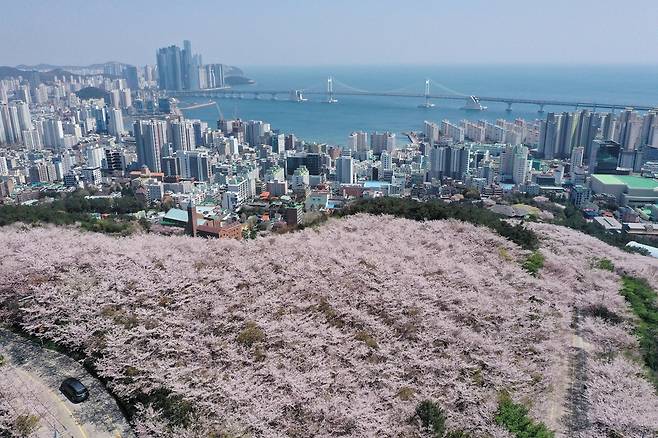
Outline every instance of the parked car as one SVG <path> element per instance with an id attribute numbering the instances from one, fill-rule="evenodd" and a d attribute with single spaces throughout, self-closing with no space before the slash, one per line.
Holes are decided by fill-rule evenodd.
<path id="1" fill-rule="evenodd" d="M 71 402 L 75 403 L 79 403 L 87 399 L 89 395 L 89 391 L 78 379 L 74 378 L 66 378 L 62 383 L 59 389 Z"/>

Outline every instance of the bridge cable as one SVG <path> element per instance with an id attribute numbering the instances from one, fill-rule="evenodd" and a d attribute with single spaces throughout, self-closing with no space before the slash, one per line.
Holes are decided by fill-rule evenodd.
<path id="1" fill-rule="evenodd" d="M 422 94 L 422 90 L 419 91 L 419 85 L 418 83 L 414 83 L 408 85 L 404 87 L 399 88 L 382 92 L 382 93 L 386 94 L 393 93 L 400 93 L 404 91 L 414 92 L 420 94 Z"/>
<path id="2" fill-rule="evenodd" d="M 348 91 L 352 91 L 360 93 L 371 93 L 371 91 L 366 90 L 351 86 L 340 81 L 334 78 L 333 79 L 334 84 L 337 84 L 343 87 L 348 89 Z"/>
<path id="3" fill-rule="evenodd" d="M 326 89 L 326 83 L 320 85 L 316 84 L 313 84 L 315 85 L 304 87 L 299 89 L 299 91 L 306 92 L 318 91 L 322 91 Z"/>
<path id="4" fill-rule="evenodd" d="M 430 78 L 429 77 L 430 84 L 436 86 L 446 92 L 457 95 L 458 96 L 462 96 L 466 97 L 470 95 L 465 94 L 450 88 Z"/>

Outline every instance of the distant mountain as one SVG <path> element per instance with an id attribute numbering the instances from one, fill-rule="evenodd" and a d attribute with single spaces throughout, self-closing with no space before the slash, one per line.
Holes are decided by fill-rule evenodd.
<path id="1" fill-rule="evenodd" d="M 120 62 L 111 61 L 104 63 L 97 63 L 84 66 L 68 65 L 55 65 L 42 63 L 34 65 L 29 65 L 23 64 L 16 66 L 17 69 L 24 70 L 35 70 L 44 72 L 47 71 L 60 69 L 68 71 L 95 70 L 103 71 L 104 67 L 111 64 L 118 64 L 122 66 L 126 66 L 130 64 Z"/>
<path id="2" fill-rule="evenodd" d="M 0 66 L 0 79 L 11 78 L 16 78 L 20 76 L 24 78 L 29 77 L 34 74 L 35 70 L 25 70 L 12 67 L 8 66 Z M 60 76 L 69 75 L 72 73 L 59 69 L 54 69 L 49 71 L 43 72 L 38 72 L 39 78 L 45 81 L 53 80 L 55 76 Z"/>
<path id="3" fill-rule="evenodd" d="M 26 72 L 20 69 L 8 66 L 0 66 L 0 79 L 8 78 L 10 77 L 25 76 Z"/>
<path id="4" fill-rule="evenodd" d="M 28 68 L 24 69 L 15 67 L 5 66 L 0 66 L 0 79 L 13 78 L 21 77 L 26 78 L 31 75 L 36 71 L 42 81 L 52 81 L 55 77 L 72 76 L 70 75 L 79 76 L 88 76 L 86 75 L 82 75 L 78 73 L 72 72 L 62 67 L 58 67 L 45 71 L 41 71 L 36 68 Z M 109 75 L 103 75 L 110 78 L 115 78 L 115 76 Z"/>
<path id="5" fill-rule="evenodd" d="M 45 64 L 41 63 L 43 64 L 31 65 L 33 66 L 23 64 L 19 65 L 16 66 L 16 69 L 23 70 L 33 70 L 44 71 L 53 70 L 62 67 L 49 64 Z"/>

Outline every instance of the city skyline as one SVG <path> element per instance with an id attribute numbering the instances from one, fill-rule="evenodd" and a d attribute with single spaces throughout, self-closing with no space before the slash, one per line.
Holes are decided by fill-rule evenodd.
<path id="1" fill-rule="evenodd" d="M 645 0 L 635 2 L 634 7 L 621 9 L 611 1 L 583 1 L 575 3 L 562 0 L 549 3 L 533 2 L 532 7 L 522 1 L 496 2 L 472 1 L 461 4 L 446 5 L 423 1 L 414 2 L 413 7 L 403 8 L 391 1 L 375 2 L 370 0 L 354 4 L 343 1 L 310 5 L 292 0 L 274 3 L 259 1 L 251 2 L 248 8 L 231 9 L 230 20 L 221 18 L 230 4 L 201 1 L 190 4 L 165 4 L 149 0 L 133 4 L 120 0 L 109 5 L 95 0 L 86 2 L 74 0 L 61 7 L 37 1 L 6 4 L 0 17 L 0 39 L 12 42 L 12 50 L 2 50 L 4 65 L 47 63 L 61 65 L 83 65 L 111 61 L 142 65 L 155 63 L 154 47 L 166 47 L 174 41 L 191 40 L 208 63 L 219 62 L 242 66 L 257 65 L 444 64 L 655 64 L 658 60 L 658 31 L 653 24 L 658 16 L 658 4 Z M 145 32 L 137 17 L 147 17 L 154 25 Z M 72 44 L 59 44 L 64 40 L 71 40 L 76 50 L 71 50 Z M 172 17 L 176 17 L 176 26 L 170 25 Z"/>

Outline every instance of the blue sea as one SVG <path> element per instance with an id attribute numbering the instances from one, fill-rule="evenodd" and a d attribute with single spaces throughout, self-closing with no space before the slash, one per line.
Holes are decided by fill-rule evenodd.
<path id="1" fill-rule="evenodd" d="M 543 99 L 576 100 L 619 104 L 658 105 L 658 65 L 644 66 L 502 66 L 471 65 L 467 66 L 398 66 L 242 67 L 246 75 L 257 82 L 253 85 L 235 87 L 236 91 L 303 89 L 317 91 L 325 90 L 328 76 L 334 77 L 334 90 L 394 91 L 423 94 L 426 78 L 432 81 L 431 92 L 435 94 L 455 94 Z M 541 117 L 537 106 L 514 104 L 512 112 L 505 112 L 506 104 L 482 103 L 488 107 L 487 111 L 477 112 L 460 110 L 465 102 L 449 100 L 433 101 L 435 108 L 418 108 L 424 99 L 401 97 L 349 96 L 337 96 L 338 103 L 330 104 L 323 102 L 324 96 L 307 95 L 308 101 L 299 103 L 284 100 L 289 96 L 280 96 L 282 100 L 272 101 L 268 95 L 260 99 L 217 99 L 224 117 L 261 120 L 271 123 L 273 128 L 305 140 L 344 145 L 350 132 L 357 130 L 403 132 L 422 129 L 424 120 L 439 121 L 446 119 L 457 122 L 463 119 L 483 119 L 490 120 L 523 118 L 530 121 Z M 219 116 L 217 109 L 213 106 L 184 111 L 186 117 L 204 120 L 214 127 Z M 208 100 L 200 98 L 186 98 L 181 101 L 181 107 Z M 546 107 L 544 111 L 569 111 L 574 109 L 563 107 Z"/>

